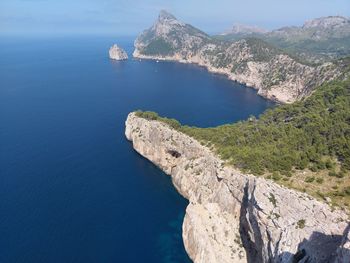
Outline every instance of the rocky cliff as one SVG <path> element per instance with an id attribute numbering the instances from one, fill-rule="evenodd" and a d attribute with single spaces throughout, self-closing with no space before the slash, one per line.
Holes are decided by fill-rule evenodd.
<path id="1" fill-rule="evenodd" d="M 231 79 L 255 88 L 257 89 L 259 94 L 270 99 L 286 103 L 290 103 L 310 94 L 315 87 L 326 81 L 336 78 L 340 73 L 335 64 L 329 62 L 318 66 L 314 66 L 303 63 L 297 59 L 292 57 L 285 52 L 259 39 L 245 39 L 235 42 L 222 41 L 211 37 L 192 26 L 179 21 L 172 15 L 162 10 L 158 19 L 150 29 L 143 32 L 135 41 L 135 49 L 133 56 L 139 58 L 163 60 L 173 60 L 185 63 L 195 63 L 205 67 L 210 71 L 216 73 L 225 74 Z"/>
<path id="2" fill-rule="evenodd" d="M 127 54 L 122 48 L 115 44 L 109 49 L 109 56 L 111 59 L 118 60 L 126 60 L 128 59 L 128 55 Z"/>
<path id="3" fill-rule="evenodd" d="M 183 134 L 158 121 L 151 121 L 138 117 L 132 113 L 127 117 L 125 135 L 132 143 L 135 150 L 158 166 L 166 173 L 170 175 L 175 186 L 180 193 L 189 200 L 183 224 L 183 238 L 186 250 L 193 261 L 197 263 L 254 262 L 350 262 L 349 239 L 349 228 L 346 215 L 339 211 L 335 210 L 307 195 L 280 186 L 271 181 L 241 173 L 227 166 L 208 149 L 189 136 Z"/>
<path id="4" fill-rule="evenodd" d="M 338 16 L 330 16 L 326 17 L 322 17 L 311 20 L 305 22 L 303 26 L 299 27 L 286 27 L 269 32 L 267 35 L 272 36 L 278 36 L 290 41 L 310 40 L 323 41 L 329 39 L 341 38 L 350 36 L 350 19 L 346 17 Z"/>

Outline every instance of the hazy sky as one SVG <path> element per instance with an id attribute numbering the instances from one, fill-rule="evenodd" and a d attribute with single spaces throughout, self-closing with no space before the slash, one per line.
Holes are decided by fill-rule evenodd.
<path id="1" fill-rule="evenodd" d="M 261 26 L 270 29 L 288 25 L 300 25 L 306 20 L 317 17 L 331 15 L 339 15 L 350 16 L 350 0 L 218 0 L 85 0 L 0 0 L 0 33 L 13 34 L 95 34 L 134 35 L 151 25 L 161 9 L 166 9 L 185 22 L 190 23 L 209 33 L 222 32 L 236 22 Z"/>

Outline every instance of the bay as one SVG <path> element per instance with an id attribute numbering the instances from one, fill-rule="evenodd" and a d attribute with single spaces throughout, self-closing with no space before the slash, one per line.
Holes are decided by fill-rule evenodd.
<path id="1" fill-rule="evenodd" d="M 126 50 L 131 58 L 134 37 L 119 37 L 83 36 L 71 37 L 2 38 L 0 42 L 0 243 L 0 263 L 24 262 L 29 263 L 52 262 L 190 262 L 184 249 L 181 237 L 181 227 L 187 201 L 176 192 L 169 177 L 135 152 L 124 136 L 125 121 L 128 113 L 137 109 L 157 111 L 161 115 L 178 119 L 185 124 L 205 127 L 243 120 L 252 115 L 258 115 L 274 104 L 258 96 L 254 90 L 228 80 L 223 76 L 208 73 L 204 68 L 193 65 L 130 59 L 122 62 L 112 61 L 108 58 L 108 48 L 116 42 Z"/>

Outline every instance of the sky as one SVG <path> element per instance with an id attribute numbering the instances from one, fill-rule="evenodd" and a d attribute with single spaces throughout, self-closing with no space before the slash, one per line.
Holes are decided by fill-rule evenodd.
<path id="1" fill-rule="evenodd" d="M 191 24 L 208 33 L 214 34 L 224 31 L 236 23 L 240 23 L 259 26 L 269 29 L 273 29 L 290 25 L 302 25 L 305 20 L 323 16 L 336 15 L 350 16 L 350 0 L 218 0 L 0 0 L 0 34 L 36 35 L 95 34 L 108 35 L 133 36 L 152 25 L 161 9 L 167 10 L 183 21 Z"/>

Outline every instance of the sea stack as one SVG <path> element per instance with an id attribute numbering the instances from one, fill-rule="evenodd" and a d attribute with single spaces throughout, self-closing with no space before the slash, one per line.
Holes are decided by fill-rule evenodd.
<path id="1" fill-rule="evenodd" d="M 128 58 L 128 56 L 126 52 L 120 47 L 116 44 L 114 44 L 109 50 L 109 56 L 111 59 L 118 60 L 127 60 Z"/>

